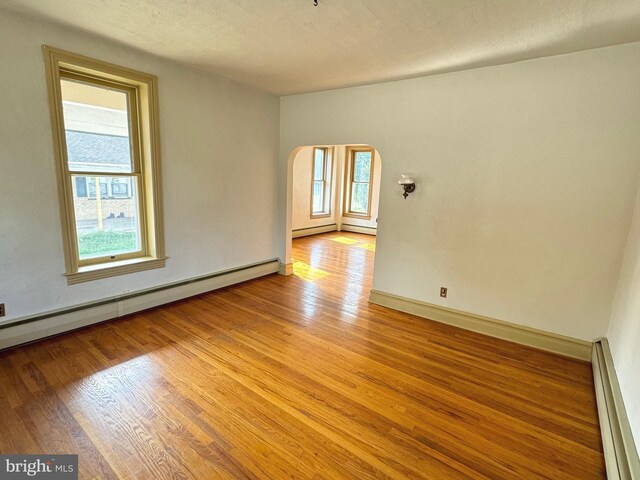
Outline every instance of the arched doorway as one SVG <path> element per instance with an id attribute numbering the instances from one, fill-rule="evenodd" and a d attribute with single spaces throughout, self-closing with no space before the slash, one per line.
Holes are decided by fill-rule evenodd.
<path id="1" fill-rule="evenodd" d="M 372 145 L 362 144 L 350 144 L 348 145 L 317 145 L 299 146 L 292 150 L 288 158 L 287 179 L 285 249 L 285 260 L 282 265 L 280 273 L 288 275 L 293 273 L 292 255 L 292 238 L 328 232 L 354 232 L 372 235 L 377 235 L 382 160 L 379 152 Z"/>

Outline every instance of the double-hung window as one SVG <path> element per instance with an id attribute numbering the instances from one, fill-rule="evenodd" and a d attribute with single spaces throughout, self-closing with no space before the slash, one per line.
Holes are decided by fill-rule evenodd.
<path id="1" fill-rule="evenodd" d="M 367 147 L 351 147 L 347 149 L 347 161 L 345 191 L 345 206 L 344 211 L 345 216 L 360 217 L 368 219 L 371 217 L 371 200 L 373 176 L 374 154 L 374 150 Z"/>
<path id="2" fill-rule="evenodd" d="M 311 218 L 330 216 L 331 172 L 331 162 L 329 156 L 329 149 L 326 147 L 314 147 L 313 151 L 312 166 L 311 212 Z"/>
<path id="3" fill-rule="evenodd" d="M 162 230 L 157 113 L 157 77 L 55 49 L 44 47 L 57 169 L 68 283 L 73 283 L 165 266 Z"/>

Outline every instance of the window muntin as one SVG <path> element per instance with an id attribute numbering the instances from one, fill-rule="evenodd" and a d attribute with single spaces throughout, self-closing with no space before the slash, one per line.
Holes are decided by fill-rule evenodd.
<path id="1" fill-rule="evenodd" d="M 68 283 L 73 283 L 165 266 L 162 230 L 157 112 L 157 86 L 155 77 L 52 48 L 44 47 L 59 184 Z"/>
<path id="2" fill-rule="evenodd" d="M 371 204 L 371 196 L 373 176 L 373 169 L 374 153 L 373 149 L 367 148 L 352 148 L 348 148 L 348 161 L 346 189 L 345 196 L 346 202 L 345 215 L 370 218 Z"/>
<path id="3" fill-rule="evenodd" d="M 329 179 L 330 173 L 330 164 L 328 152 L 328 148 L 324 147 L 314 147 L 312 161 L 312 177 L 311 200 L 311 217 L 329 216 L 330 212 L 330 183 Z"/>

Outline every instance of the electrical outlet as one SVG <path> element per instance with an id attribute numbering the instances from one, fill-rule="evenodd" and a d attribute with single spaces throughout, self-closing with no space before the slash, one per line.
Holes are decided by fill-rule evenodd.
<path id="1" fill-rule="evenodd" d="M 447 288 L 445 287 L 441 287 L 440 290 L 440 297 L 446 298 L 447 296 Z"/>
<path id="2" fill-rule="evenodd" d="M 0 317 L 5 316 L 5 305 L 4 303 L 0 303 Z"/>

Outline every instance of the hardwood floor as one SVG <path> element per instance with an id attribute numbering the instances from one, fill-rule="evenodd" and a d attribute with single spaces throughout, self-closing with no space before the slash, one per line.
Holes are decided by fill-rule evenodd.
<path id="1" fill-rule="evenodd" d="M 0 453 L 79 453 L 80 478 L 197 479 L 231 478 L 274 479 L 290 478 L 569 479 L 605 478 L 590 365 L 369 304 L 375 237 L 336 232 L 294 240 L 295 277 L 274 275 L 37 343 L 0 353 Z"/>

